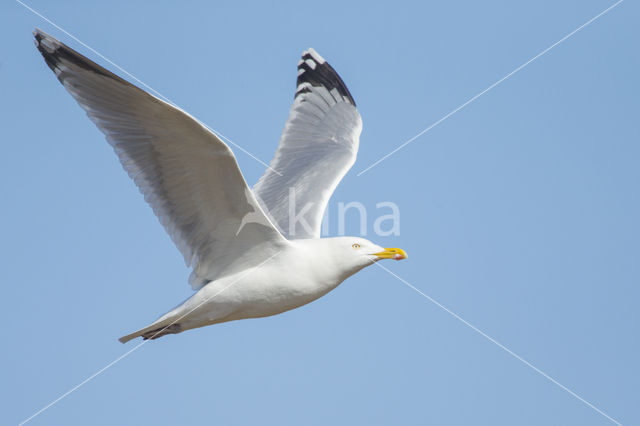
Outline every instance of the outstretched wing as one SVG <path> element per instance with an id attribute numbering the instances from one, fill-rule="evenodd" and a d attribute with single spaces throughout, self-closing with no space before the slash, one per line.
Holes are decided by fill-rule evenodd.
<path id="1" fill-rule="evenodd" d="M 330 198 L 337 185 L 355 161 L 362 127 L 362 122 L 354 101 L 343 81 L 331 66 L 312 49 L 304 52 L 298 66 L 297 88 L 292 108 L 270 167 L 254 186 L 254 193 L 284 235 L 291 239 L 308 238 L 319 238 L 323 213 Z"/>
<path id="2" fill-rule="evenodd" d="M 190 281 L 194 289 L 216 277 L 270 256 L 271 252 L 266 246 L 273 246 L 274 241 L 285 240 L 265 215 L 243 177 L 233 154 L 229 147 L 190 115 L 138 88 L 96 64 L 42 31 L 36 29 L 34 33 L 38 49 L 59 80 L 103 133 L 116 152 L 125 170 L 134 181 L 184 257 L 186 264 L 195 268 Z"/>

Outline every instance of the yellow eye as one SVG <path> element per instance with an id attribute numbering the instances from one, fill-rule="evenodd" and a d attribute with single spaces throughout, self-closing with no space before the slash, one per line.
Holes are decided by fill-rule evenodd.
<path id="1" fill-rule="evenodd" d="M 356 249 L 360 248 L 360 244 L 359 244 L 356 243 L 351 246 L 355 249 Z"/>

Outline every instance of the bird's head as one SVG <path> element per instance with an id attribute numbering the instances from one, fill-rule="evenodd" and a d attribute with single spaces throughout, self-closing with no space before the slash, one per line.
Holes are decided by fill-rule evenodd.
<path id="1" fill-rule="evenodd" d="M 341 269 L 348 270 L 353 273 L 380 260 L 385 259 L 402 260 L 408 257 L 406 252 L 399 248 L 384 248 L 368 240 L 358 237 L 336 237 L 319 240 L 325 242 L 330 245 L 330 250 L 331 256 L 336 263 L 340 264 Z"/>
<path id="2" fill-rule="evenodd" d="M 402 260 L 408 257 L 405 251 L 399 248 L 384 248 L 368 240 L 362 238 L 344 237 L 345 247 L 353 256 L 366 258 L 369 261 L 376 261 L 384 259 Z"/>

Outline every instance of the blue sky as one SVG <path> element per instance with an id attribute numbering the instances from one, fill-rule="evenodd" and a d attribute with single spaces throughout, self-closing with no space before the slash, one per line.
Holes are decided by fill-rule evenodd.
<path id="1" fill-rule="evenodd" d="M 364 124 L 358 161 L 336 191 L 329 208 L 335 214 L 338 202 L 360 201 L 374 213 L 376 202 L 393 201 L 401 208 L 401 235 L 372 239 L 382 245 L 406 248 L 411 259 L 385 266 L 623 424 L 639 424 L 640 280 L 639 101 L 638 5 L 628 0 L 361 177 L 361 170 L 614 3 L 600 0 L 551 2 L 396 2 L 392 5 L 363 2 L 207 2 L 183 4 L 166 2 L 30 2 L 32 7 L 264 161 L 270 161 L 292 100 L 299 54 L 311 45 L 339 71 L 357 102 Z M 379 268 L 369 267 L 322 299 L 273 318 L 234 322 L 196 330 L 148 343 L 30 422 L 34 425 L 191 424 L 264 424 L 605 425 L 613 423 Z M 0 77 L 3 154 L 0 159 L 2 242 L 0 246 L 4 328 L 0 386 L 1 424 L 16 424 L 133 347 L 120 345 L 116 338 L 146 324 L 191 294 L 182 258 L 96 128 L 51 74 L 33 45 L 31 31 L 36 25 L 102 64 L 114 68 L 15 2 L 1 3 Z M 265 166 L 234 149 L 248 183 L 256 182 Z M 359 232 L 355 214 L 347 222 L 347 232 Z"/>

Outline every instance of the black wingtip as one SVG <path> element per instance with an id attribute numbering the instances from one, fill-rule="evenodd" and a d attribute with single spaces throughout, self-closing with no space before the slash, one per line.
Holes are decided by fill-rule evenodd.
<path id="1" fill-rule="evenodd" d="M 298 69 L 297 88 L 295 97 L 310 91 L 309 85 L 316 87 L 321 86 L 325 87 L 328 91 L 337 90 L 340 95 L 347 98 L 352 105 L 357 106 L 353 98 L 342 79 L 329 63 L 312 48 L 309 48 L 302 53 L 302 57 L 298 65 Z"/>
<path id="2" fill-rule="evenodd" d="M 40 40 L 42 38 L 47 35 L 47 34 L 43 32 L 40 28 L 37 27 L 36 26 L 32 32 L 33 35 L 36 39 L 37 44 Z"/>
<path id="3" fill-rule="evenodd" d="M 69 47 L 54 37 L 46 33 L 39 28 L 35 28 L 33 32 L 36 46 L 39 51 L 42 55 L 46 63 L 49 67 L 56 75 L 60 80 L 60 64 L 64 62 L 70 63 L 87 70 L 122 82 L 126 84 L 131 84 L 124 80 Z"/>
<path id="4" fill-rule="evenodd" d="M 57 51 L 61 44 L 59 41 L 38 28 L 34 28 L 33 34 L 36 47 L 40 52 L 49 68 L 57 74 L 56 70 L 58 61 L 57 55 Z"/>
<path id="5" fill-rule="evenodd" d="M 41 52 L 45 51 L 44 53 L 48 52 L 50 53 L 54 51 L 63 44 L 50 35 L 46 33 L 39 28 L 36 27 L 32 32 L 35 39 L 36 46 Z"/>

